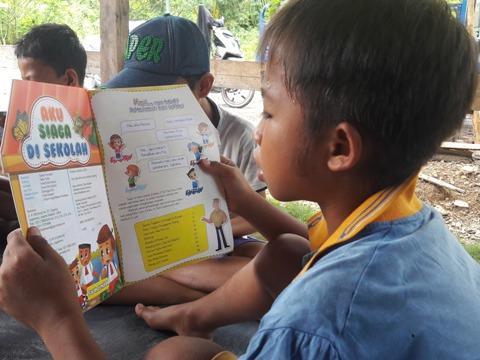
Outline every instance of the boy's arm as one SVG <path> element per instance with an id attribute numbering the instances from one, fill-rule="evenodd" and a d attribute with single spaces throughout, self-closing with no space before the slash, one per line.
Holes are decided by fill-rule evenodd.
<path id="1" fill-rule="evenodd" d="M 235 237 L 239 237 L 257 232 L 257 229 L 242 217 L 234 213 L 230 213 L 231 222 L 233 235 Z M 258 192 L 263 198 L 266 198 L 266 193 L 265 191 L 262 191 Z"/>
<path id="2" fill-rule="evenodd" d="M 74 285 L 66 264 L 62 257 L 52 249 L 36 228 L 30 228 L 29 235 L 26 240 L 19 229 L 10 233 L 0 269 L 0 306 L 5 312 L 36 331 L 44 342 L 54 359 L 105 359 L 104 355 L 90 334 L 77 301 Z"/>
<path id="3" fill-rule="evenodd" d="M 263 197 L 252 189 L 239 170 L 229 159 L 222 157 L 222 162 L 206 161 L 204 160 L 200 162 L 201 168 L 206 172 L 216 177 L 225 195 L 229 208 L 235 213 L 243 217 L 246 221 L 252 225 L 266 238 L 270 240 L 277 238 L 280 234 L 290 233 L 299 235 L 307 239 L 307 226 L 303 224 L 288 214 L 276 208 L 272 205 Z"/>

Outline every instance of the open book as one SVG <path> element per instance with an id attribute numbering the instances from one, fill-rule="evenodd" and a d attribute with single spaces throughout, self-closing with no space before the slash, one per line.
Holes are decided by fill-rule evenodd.
<path id="1" fill-rule="evenodd" d="M 85 89 L 25 81 L 14 81 L 2 144 L 2 168 L 9 175 L 19 221 L 24 232 L 30 226 L 37 226 L 53 248 L 59 252 L 68 264 L 77 288 L 79 302 L 85 310 L 91 308 L 129 283 L 141 280 L 182 264 L 229 252 L 233 249 L 233 238 L 226 203 L 213 178 L 202 172 L 197 163 L 202 159 L 219 160 L 219 136 L 187 86 L 101 90 L 89 93 Z"/>

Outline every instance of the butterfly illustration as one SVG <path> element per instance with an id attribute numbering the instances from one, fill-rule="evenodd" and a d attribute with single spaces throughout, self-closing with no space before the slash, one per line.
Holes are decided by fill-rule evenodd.
<path id="1" fill-rule="evenodd" d="M 21 141 L 25 139 L 28 135 L 29 134 L 29 130 L 28 126 L 29 124 L 28 120 L 28 116 L 26 112 L 23 112 L 17 111 L 16 120 L 15 124 L 12 131 L 13 132 L 13 136 L 17 141 Z"/>

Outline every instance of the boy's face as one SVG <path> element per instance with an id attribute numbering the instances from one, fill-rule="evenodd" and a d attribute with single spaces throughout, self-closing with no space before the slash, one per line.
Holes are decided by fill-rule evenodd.
<path id="1" fill-rule="evenodd" d="M 261 170 L 259 175 L 260 179 L 268 183 L 269 190 L 274 197 L 284 201 L 305 198 L 302 192 L 306 187 L 303 179 L 299 173 L 299 162 L 301 154 L 301 147 L 303 142 L 304 118 L 301 107 L 297 101 L 293 101 L 284 86 L 282 68 L 278 65 L 271 64 L 267 67 L 263 81 L 262 88 L 264 111 L 262 118 L 255 132 L 255 139 L 258 145 L 255 150 L 254 155 L 256 161 Z"/>
<path id="2" fill-rule="evenodd" d="M 90 262 L 91 256 L 91 252 L 89 248 L 80 248 L 79 251 L 80 263 L 84 266 L 85 266 Z"/>
<path id="3" fill-rule="evenodd" d="M 65 74 L 58 76 L 54 69 L 46 64 L 41 60 L 28 57 L 22 57 L 18 59 L 18 66 L 23 80 L 27 80 L 41 82 L 64 85 L 68 85 L 68 80 Z"/>
<path id="4" fill-rule="evenodd" d="M 116 148 L 120 148 L 122 144 L 122 140 L 118 138 L 115 138 L 113 141 L 113 146 Z"/>
<path id="5" fill-rule="evenodd" d="M 110 239 L 100 244 L 99 245 L 99 246 L 101 257 L 102 264 L 107 264 L 111 261 L 112 261 L 114 253 L 112 245 L 112 239 Z"/>

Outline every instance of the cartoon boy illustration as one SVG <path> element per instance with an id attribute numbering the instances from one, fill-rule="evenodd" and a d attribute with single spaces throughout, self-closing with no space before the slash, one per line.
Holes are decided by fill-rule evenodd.
<path id="1" fill-rule="evenodd" d="M 80 282 L 83 292 L 86 293 L 88 288 L 94 281 L 94 277 L 98 277 L 98 274 L 94 271 L 93 266 L 91 262 L 91 245 L 87 243 L 79 244 L 79 253 L 78 257 L 82 266 L 80 276 Z"/>
<path id="2" fill-rule="evenodd" d="M 227 215 L 224 211 L 220 209 L 220 201 L 217 197 L 213 201 L 213 209 L 211 213 L 209 218 L 203 217 L 201 220 L 209 224 L 213 224 L 215 227 L 217 239 L 217 243 L 218 245 L 216 251 L 220 251 L 222 248 L 221 237 L 222 239 L 224 248 L 228 248 L 229 246 L 226 241 L 222 226 L 226 223 L 228 219 Z"/>
<path id="3" fill-rule="evenodd" d="M 97 241 L 100 252 L 102 265 L 103 265 L 100 278 L 102 279 L 107 278 L 109 279 L 109 289 L 111 295 L 114 292 L 115 286 L 119 280 L 119 274 L 113 260 L 115 253 L 115 241 L 112 233 L 108 225 L 104 224 L 100 230 L 98 236 Z"/>
<path id="4" fill-rule="evenodd" d="M 136 185 L 136 177 L 138 177 L 140 173 L 140 170 L 138 166 L 133 164 L 131 164 L 127 166 L 125 174 L 128 176 L 128 182 L 129 188 L 134 188 Z"/>
<path id="5" fill-rule="evenodd" d="M 197 190 L 199 186 L 199 182 L 194 168 L 192 168 L 188 171 L 187 176 L 191 179 L 192 183 L 192 190 Z"/>
<path id="6" fill-rule="evenodd" d="M 196 164 L 203 158 L 205 158 L 204 154 L 202 154 L 203 148 L 201 145 L 195 142 L 191 142 L 187 144 L 188 150 L 194 154 L 195 160 L 192 160 L 190 163 L 192 166 Z"/>
<path id="7" fill-rule="evenodd" d="M 78 260 L 76 257 L 69 265 L 69 269 L 75 284 L 79 304 L 84 308 L 87 306 L 87 298 L 80 284 L 80 270 Z"/>
<path id="8" fill-rule="evenodd" d="M 205 145 L 209 144 L 209 131 L 208 124 L 204 122 L 200 122 L 198 125 L 198 132 L 202 138 L 202 142 L 204 146 Z"/>

